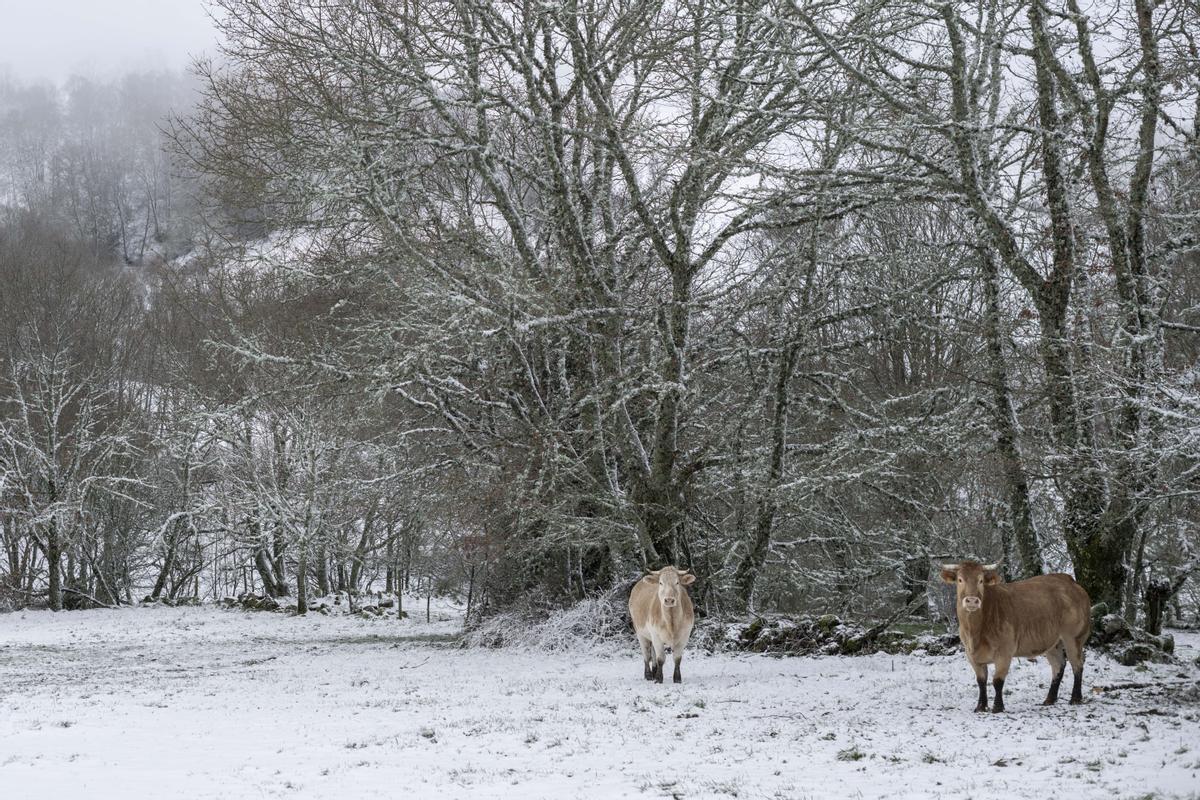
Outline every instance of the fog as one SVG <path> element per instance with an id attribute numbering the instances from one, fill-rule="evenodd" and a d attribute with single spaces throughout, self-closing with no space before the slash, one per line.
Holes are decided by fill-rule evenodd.
<path id="1" fill-rule="evenodd" d="M 0 74 L 6 73 L 22 81 L 50 80 L 58 84 L 74 73 L 107 79 L 127 71 L 164 68 L 175 70 L 186 67 L 192 57 L 212 49 L 216 37 L 203 0 L 46 0 L 37 3 L 25 0 L 0 0 Z"/>

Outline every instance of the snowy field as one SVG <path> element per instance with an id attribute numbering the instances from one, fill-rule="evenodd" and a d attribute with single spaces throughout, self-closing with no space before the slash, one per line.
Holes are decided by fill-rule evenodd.
<path id="1" fill-rule="evenodd" d="M 975 684 L 963 657 L 774 658 L 693 653 L 683 662 L 684 685 L 645 683 L 632 635 L 627 651 L 567 656 L 508 650 L 464 650 L 442 641 L 458 624 L 448 613 L 438 621 L 283 615 L 199 608 L 142 608 L 53 614 L 42 611 L 0 615 L 0 798 L 329 798 L 876 797 L 1196 797 L 1200 791 L 1200 703 L 1195 634 L 1180 635 L 1181 653 L 1190 666 L 1152 666 L 1141 672 L 1092 655 L 1085 681 L 1086 706 L 1060 705 L 1043 709 L 1047 667 L 1019 662 L 1008 679 L 1005 715 L 974 714 Z M 1154 687 L 1094 691 L 1094 687 L 1148 683 Z"/>

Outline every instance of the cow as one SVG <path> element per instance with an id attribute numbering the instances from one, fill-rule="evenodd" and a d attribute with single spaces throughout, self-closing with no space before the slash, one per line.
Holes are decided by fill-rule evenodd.
<path id="1" fill-rule="evenodd" d="M 666 653 L 674 656 L 673 683 L 682 683 L 680 666 L 685 648 L 694 624 L 693 604 L 685 587 L 695 582 L 695 576 L 673 566 L 667 566 L 646 575 L 635 584 L 630 593 L 629 610 L 642 653 L 645 679 L 663 683 L 663 667 Z"/>
<path id="2" fill-rule="evenodd" d="M 940 572 L 943 582 L 956 586 L 956 611 L 965 655 L 976 676 L 980 696 L 975 712 L 987 711 L 987 666 L 995 664 L 993 712 L 1004 712 L 1003 687 L 1012 659 L 1045 656 L 1051 668 L 1051 682 L 1043 705 L 1055 704 L 1067 660 L 1071 663 L 1074 680 L 1070 704 L 1082 703 L 1082 672 L 1084 660 L 1084 645 L 1091 631 L 1090 596 L 1071 576 L 1059 573 L 1039 576 L 1011 583 L 1002 583 L 998 564 L 984 565 L 970 560 L 955 564 L 943 564 Z"/>

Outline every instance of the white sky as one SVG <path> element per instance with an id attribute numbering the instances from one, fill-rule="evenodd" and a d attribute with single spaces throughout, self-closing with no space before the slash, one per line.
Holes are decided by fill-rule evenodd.
<path id="1" fill-rule="evenodd" d="M 213 49 L 216 37 L 203 0 L 0 0 L 0 73 L 6 71 L 24 81 L 47 79 L 58 83 L 73 73 L 109 77 L 131 69 L 163 68 L 180 69 L 188 66 L 193 56 Z"/>

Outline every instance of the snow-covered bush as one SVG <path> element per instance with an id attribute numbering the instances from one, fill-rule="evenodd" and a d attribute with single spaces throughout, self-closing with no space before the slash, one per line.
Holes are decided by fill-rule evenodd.
<path id="1" fill-rule="evenodd" d="M 518 647 L 556 652 L 586 649 L 608 648 L 619 641 L 634 641 L 626 605 L 627 587 L 621 586 L 605 594 L 583 600 L 567 608 L 550 610 L 529 608 L 507 611 L 487 617 L 470 628 L 464 639 L 466 645 L 472 647 Z"/>

